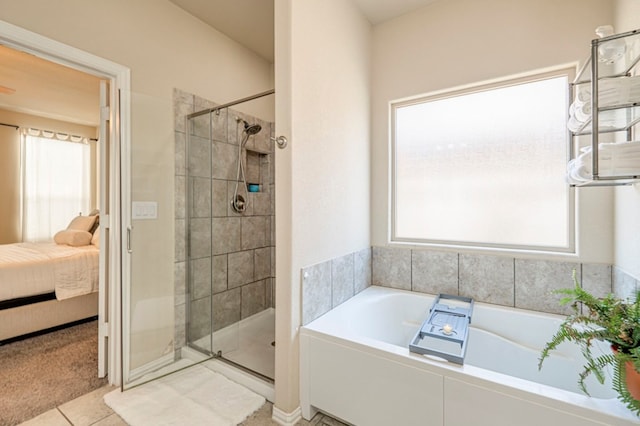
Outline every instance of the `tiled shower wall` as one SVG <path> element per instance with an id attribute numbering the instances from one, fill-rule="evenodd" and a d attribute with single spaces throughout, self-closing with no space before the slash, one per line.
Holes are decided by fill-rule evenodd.
<path id="1" fill-rule="evenodd" d="M 174 90 L 176 162 L 175 173 L 175 317 L 175 349 L 186 345 L 186 328 L 188 322 L 191 338 L 195 340 L 273 306 L 275 245 L 274 230 L 274 164 L 273 145 L 270 140 L 273 124 L 228 108 L 217 114 L 206 114 L 192 120 L 192 129 L 186 129 L 186 115 L 213 107 L 217 104 L 179 90 Z M 249 193 L 247 210 L 241 215 L 231 209 L 237 173 L 237 159 L 238 145 L 242 139 L 242 123 L 236 122 L 236 116 L 263 128 L 257 135 L 250 137 L 243 151 L 247 183 L 259 184 L 259 192 Z M 191 263 L 187 265 L 187 214 L 191 229 Z M 187 148 L 187 130 L 191 132 L 191 145 Z M 186 194 L 188 186 L 191 192 L 188 206 Z M 241 182 L 239 192 L 247 198 Z M 187 181 L 187 166 L 189 171 L 190 186 Z M 186 283 L 190 274 L 191 287 Z M 213 330 L 210 319 L 213 311 Z M 190 299 L 190 311 L 186 309 Z"/>
<path id="2" fill-rule="evenodd" d="M 552 293 L 555 289 L 573 287 L 572 275 L 574 268 L 583 287 L 598 297 L 612 292 L 622 298 L 631 298 L 640 288 L 640 282 L 615 266 L 600 264 L 525 259 L 503 256 L 469 254 L 422 249 L 382 247 L 368 249 L 302 269 L 302 321 L 303 325 L 322 315 L 370 285 L 375 285 L 433 294 L 443 293 L 473 297 L 477 301 L 550 313 L 568 314 L 570 309 L 559 304 L 560 297 Z M 353 263 L 353 282 L 343 278 L 351 276 Z M 367 259 L 367 252 L 370 256 L 366 262 L 358 259 Z M 372 269 L 366 272 L 367 264 Z"/>

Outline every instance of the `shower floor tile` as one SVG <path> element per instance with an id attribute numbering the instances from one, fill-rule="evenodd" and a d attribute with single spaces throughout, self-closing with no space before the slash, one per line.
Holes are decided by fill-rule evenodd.
<path id="1" fill-rule="evenodd" d="M 256 314 L 240 323 L 238 334 L 238 344 L 235 349 L 223 351 L 223 356 L 228 359 L 272 379 L 274 378 L 275 372 L 275 346 L 271 344 L 275 341 L 275 309 L 270 309 Z M 214 333 L 214 347 L 216 347 L 216 336 Z"/>
<path id="2" fill-rule="evenodd" d="M 213 334 L 213 353 L 220 351 L 225 358 L 269 378 L 273 379 L 275 375 L 275 348 L 273 344 L 275 340 L 275 309 L 270 308 L 218 331 Z M 204 348 L 209 345 L 207 337 L 194 342 Z"/>

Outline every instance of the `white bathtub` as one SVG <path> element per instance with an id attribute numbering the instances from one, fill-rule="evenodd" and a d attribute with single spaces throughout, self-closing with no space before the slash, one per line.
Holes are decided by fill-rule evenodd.
<path id="1" fill-rule="evenodd" d="M 447 425 L 452 426 L 489 425 L 493 426 L 618 425 L 640 424 L 640 420 L 620 403 L 608 384 L 600 385 L 594 380 L 587 384 L 592 397 L 585 396 L 577 387 L 577 377 L 582 365 L 582 355 L 573 345 L 565 345 L 545 362 L 540 373 L 537 367 L 540 350 L 555 331 L 563 317 L 480 303 L 475 304 L 465 362 L 462 366 L 408 352 L 408 344 L 425 318 L 435 296 L 373 286 L 300 329 L 301 370 L 301 405 L 303 416 L 308 419 L 319 410 L 356 425 L 375 426 Z"/>

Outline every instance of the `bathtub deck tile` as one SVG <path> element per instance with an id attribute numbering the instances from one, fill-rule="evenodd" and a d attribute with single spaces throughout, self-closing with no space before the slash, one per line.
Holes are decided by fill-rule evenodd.
<path id="1" fill-rule="evenodd" d="M 614 266 L 613 271 L 613 291 L 616 297 L 620 298 L 633 299 L 638 288 L 638 282 L 635 278 L 621 270 L 620 268 Z"/>
<path id="2" fill-rule="evenodd" d="M 354 256 L 353 253 L 332 260 L 331 263 L 332 300 L 332 307 L 336 307 L 355 295 L 354 294 Z"/>
<path id="3" fill-rule="evenodd" d="M 373 247 L 372 256 L 372 283 L 376 285 L 407 290 L 411 290 L 411 249 L 388 247 Z"/>
<path id="4" fill-rule="evenodd" d="M 571 307 L 560 305 L 561 295 L 553 294 L 554 290 L 573 287 L 572 275 L 575 268 L 580 280 L 580 264 L 571 262 L 559 262 L 542 260 L 516 259 L 515 264 L 515 295 L 516 307 L 538 311 L 567 315 L 571 313 Z"/>
<path id="5" fill-rule="evenodd" d="M 371 248 L 368 248 L 354 253 L 354 292 L 357 294 L 371 285 L 372 277 L 372 261 Z"/>
<path id="6" fill-rule="evenodd" d="M 435 294 L 442 293 L 454 295 L 459 295 L 458 274 L 458 253 L 424 250 L 412 250 L 411 259 L 412 277 L 411 282 L 413 291 Z"/>
<path id="7" fill-rule="evenodd" d="M 612 269 L 611 265 L 603 264 L 582 264 L 582 287 L 589 292 L 597 297 L 603 297 L 612 292 Z"/>
<path id="8" fill-rule="evenodd" d="M 303 303 L 302 310 L 302 324 L 305 325 L 332 309 L 331 261 L 321 263 L 302 269 L 302 299 Z"/>
<path id="9" fill-rule="evenodd" d="M 514 265 L 515 259 L 510 257 L 481 255 L 460 254 L 460 294 L 464 296 L 471 297 L 477 301 L 507 306 L 514 306 L 515 301 L 514 286 Z"/>

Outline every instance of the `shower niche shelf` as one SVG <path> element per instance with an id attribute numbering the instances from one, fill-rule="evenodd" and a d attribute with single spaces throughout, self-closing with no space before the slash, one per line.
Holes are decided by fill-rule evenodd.
<path id="1" fill-rule="evenodd" d="M 613 35 L 605 35 L 591 41 L 591 54 L 570 85 L 570 106 L 568 126 L 571 135 L 570 144 L 570 159 L 567 171 L 567 177 L 571 186 L 583 187 L 594 186 L 613 186 L 628 185 L 640 182 L 640 140 L 634 141 L 637 126 L 640 122 L 640 29 Z"/>

